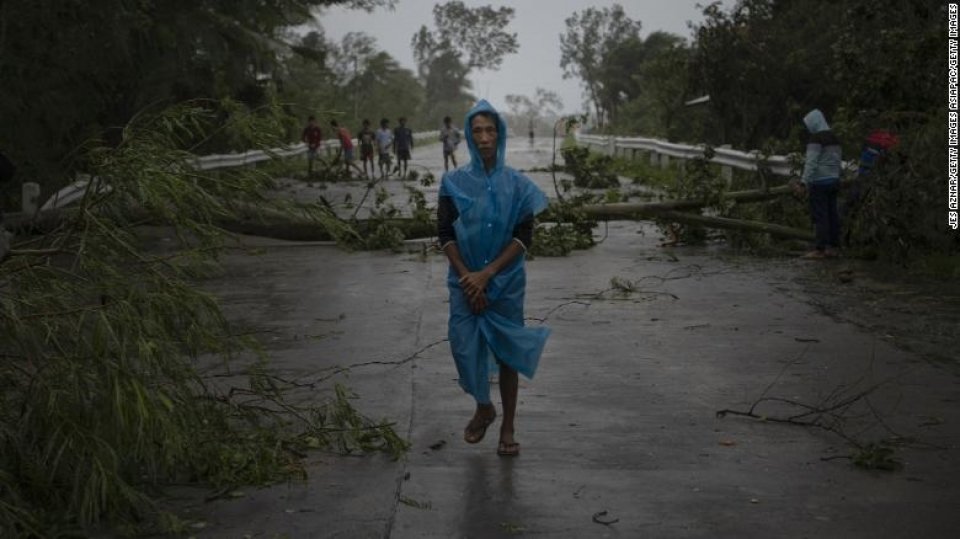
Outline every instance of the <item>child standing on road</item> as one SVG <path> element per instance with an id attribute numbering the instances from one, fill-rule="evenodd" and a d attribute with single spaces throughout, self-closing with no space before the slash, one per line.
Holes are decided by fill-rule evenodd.
<path id="1" fill-rule="evenodd" d="M 380 121 L 380 128 L 376 133 L 376 139 L 379 157 L 378 162 L 382 180 L 388 177 L 391 164 L 391 151 L 393 144 L 394 137 L 389 127 L 389 120 L 385 118 Z"/>
<path id="2" fill-rule="evenodd" d="M 308 123 L 302 132 L 301 141 L 307 144 L 308 177 L 313 176 L 313 165 L 317 157 L 319 149 L 322 143 L 322 131 L 316 124 L 315 116 L 312 115 L 308 117 Z"/>
<path id="3" fill-rule="evenodd" d="M 348 178 L 350 177 L 350 168 L 351 166 L 359 172 L 361 172 L 359 168 L 355 163 L 354 158 L 354 147 L 351 135 L 346 127 L 339 127 L 337 120 L 331 120 L 330 124 L 339 139 L 340 145 L 340 149 L 339 156 L 343 158 L 344 170 Z"/>
<path id="4" fill-rule="evenodd" d="M 400 173 L 401 179 L 406 176 L 408 168 L 408 162 L 411 157 L 411 152 L 414 144 L 412 130 L 406 126 L 406 119 L 402 117 L 398 119 L 399 125 L 394 131 L 394 150 L 398 160 L 396 171 Z"/>
<path id="5" fill-rule="evenodd" d="M 452 124 L 451 116 L 447 116 L 443 119 L 444 125 L 440 130 L 440 134 L 439 139 L 442 143 L 443 148 L 444 166 L 445 171 L 449 170 L 448 161 L 452 161 L 454 169 L 458 166 L 456 160 L 455 152 L 460 142 L 460 133 Z"/>
<path id="6" fill-rule="evenodd" d="M 362 127 L 357 137 L 360 148 L 360 155 L 363 166 L 364 174 L 369 177 L 373 176 L 375 171 L 373 161 L 374 145 L 376 137 L 375 133 L 371 128 L 369 119 L 364 119 L 362 123 Z M 366 171 L 369 162 L 369 173 Z"/>

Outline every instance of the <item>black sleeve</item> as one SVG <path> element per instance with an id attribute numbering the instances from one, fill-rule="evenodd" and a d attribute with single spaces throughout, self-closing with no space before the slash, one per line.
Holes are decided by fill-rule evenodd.
<path id="1" fill-rule="evenodd" d="M 459 217 L 458 211 L 451 197 L 447 196 L 442 196 L 438 198 L 437 215 L 437 222 L 439 243 L 441 248 L 449 242 L 456 241 L 456 233 L 453 224 L 455 220 Z"/>
<path id="2" fill-rule="evenodd" d="M 444 196 L 438 198 L 437 216 L 438 226 L 438 237 L 441 247 L 451 241 L 456 241 L 456 234 L 453 224 L 459 215 L 451 197 Z M 532 246 L 534 225 L 534 218 L 531 216 L 516 225 L 513 231 L 513 237 L 521 242 L 526 250 Z"/>
<path id="3" fill-rule="evenodd" d="M 534 222 L 533 216 L 531 216 L 516 225 L 513 231 L 513 237 L 521 242 L 525 249 L 529 249 L 532 245 L 533 238 Z"/>
<path id="4" fill-rule="evenodd" d="M 8 182 L 12 180 L 16 172 L 16 167 L 4 154 L 0 153 L 0 183 Z"/>

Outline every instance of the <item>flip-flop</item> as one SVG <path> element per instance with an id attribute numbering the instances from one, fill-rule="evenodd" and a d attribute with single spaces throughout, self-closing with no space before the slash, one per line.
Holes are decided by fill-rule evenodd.
<path id="1" fill-rule="evenodd" d="M 498 443 L 497 453 L 499 456 L 512 457 L 519 456 L 520 452 L 520 444 L 516 442 L 508 443 L 501 441 Z"/>
<path id="2" fill-rule="evenodd" d="M 496 412 L 487 418 L 477 418 L 476 416 L 471 419 L 464 431 L 464 439 L 467 443 L 474 444 L 479 443 L 484 438 L 487 428 L 493 423 L 496 418 Z M 472 440 L 468 437 L 472 433 L 478 433 L 479 435 L 476 439 Z"/>

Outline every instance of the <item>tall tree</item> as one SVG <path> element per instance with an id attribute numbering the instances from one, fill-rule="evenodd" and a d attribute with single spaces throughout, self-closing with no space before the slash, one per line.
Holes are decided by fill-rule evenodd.
<path id="1" fill-rule="evenodd" d="M 590 101 L 593 103 L 598 125 L 604 126 L 611 99 L 620 97 L 606 92 L 603 80 L 603 60 L 623 43 L 628 43 L 632 40 L 639 40 L 640 22 L 631 20 L 618 3 L 609 8 L 605 7 L 601 9 L 591 7 L 574 14 L 566 19 L 566 32 L 560 35 L 561 53 L 560 67 L 564 69 L 564 78 L 578 77 L 587 90 Z"/>
<path id="2" fill-rule="evenodd" d="M 603 63 L 604 93 L 611 102 L 611 130 L 623 133 L 640 133 L 646 135 L 673 138 L 677 136 L 688 140 L 692 133 L 675 131 L 692 126 L 680 120 L 684 117 L 684 102 L 688 97 L 687 70 L 689 55 L 689 48 L 681 37 L 664 32 L 654 32 L 641 41 L 631 39 L 619 44 Z"/>
<path id="3" fill-rule="evenodd" d="M 552 117 L 558 115 L 563 107 L 563 102 L 555 92 L 538 87 L 533 97 L 515 94 L 508 94 L 505 98 L 514 122 L 520 122 L 524 125 L 530 125 L 532 129 L 542 117 Z"/>
<path id="4" fill-rule="evenodd" d="M 454 1 L 436 5 L 433 10 L 438 41 L 444 48 L 456 50 L 466 56 L 464 63 L 469 69 L 494 70 L 499 68 L 505 55 L 517 52 L 518 48 L 516 33 L 509 33 L 504 30 L 513 18 L 514 10 L 508 7 L 494 8 L 490 6 L 467 8 L 462 1 Z"/>
<path id="5" fill-rule="evenodd" d="M 418 67 L 418 73 L 426 88 L 427 102 L 431 104 L 431 111 L 424 111 L 424 117 L 434 125 L 445 115 L 458 116 L 465 112 L 473 98 L 468 91 L 471 87 L 468 77 L 473 70 L 496 69 L 501 65 L 504 56 L 519 50 L 516 35 L 505 30 L 514 14 L 514 9 L 505 7 L 495 9 L 489 6 L 469 8 L 459 1 L 436 5 L 433 10 L 435 30 L 431 30 L 424 26 L 412 37 L 411 44 Z"/>

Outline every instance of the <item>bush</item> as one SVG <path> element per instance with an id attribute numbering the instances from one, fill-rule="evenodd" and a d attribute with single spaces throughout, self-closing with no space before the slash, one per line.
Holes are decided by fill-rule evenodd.
<path id="1" fill-rule="evenodd" d="M 619 187 L 619 181 L 613 170 L 613 158 L 605 155 L 592 154 L 587 147 L 574 146 L 561 149 L 561 154 L 565 162 L 566 171 L 574 176 L 574 185 L 581 188 L 602 189 L 613 187 Z"/>
<path id="2" fill-rule="evenodd" d="M 48 235 L 16 239 L 10 257 L 0 263 L 0 469 L 0 536 L 87 535 L 82 531 L 95 524 L 136 527 L 163 520 L 152 500 L 159 488 L 174 481 L 213 485 L 260 484 L 303 473 L 299 463 L 301 451 L 311 448 L 378 449 L 397 454 L 407 446 L 388 426 L 358 418 L 339 388 L 332 402 L 297 408 L 285 396 L 294 386 L 269 373 L 265 358 L 251 338 L 237 337 L 214 298 L 196 288 L 196 280 L 206 275 L 225 238 L 215 221 L 234 215 L 233 204 L 287 209 L 263 196 L 271 178 L 249 167 L 209 174 L 187 168 L 184 141 L 199 137 L 212 112 L 208 109 L 182 105 L 127 126 L 119 146 L 94 148 L 87 157 L 96 175 L 83 200 Z M 242 383 L 226 388 L 199 371 L 200 361 L 228 361 L 243 353 L 257 359 L 235 378 Z M 145 221 L 172 227 L 181 241 L 176 251 L 159 255 L 140 243 L 137 225 Z M 232 106 L 226 129 L 258 135 L 249 143 L 265 147 L 280 145 L 260 119 Z M 333 420 L 350 416 L 342 426 Z"/>

